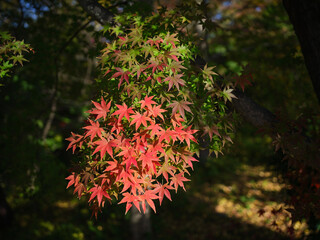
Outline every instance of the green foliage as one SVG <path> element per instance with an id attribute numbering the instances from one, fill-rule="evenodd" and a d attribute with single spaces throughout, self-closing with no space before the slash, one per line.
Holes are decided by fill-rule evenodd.
<path id="1" fill-rule="evenodd" d="M 4 32 L 0 31 L 0 79 L 4 79 L 6 77 L 10 76 L 9 74 L 13 67 L 17 65 L 18 62 L 21 66 L 23 66 L 23 62 L 27 61 L 24 57 L 24 52 L 34 51 L 31 49 L 29 44 L 25 44 L 24 41 L 18 41 L 7 32 Z"/>

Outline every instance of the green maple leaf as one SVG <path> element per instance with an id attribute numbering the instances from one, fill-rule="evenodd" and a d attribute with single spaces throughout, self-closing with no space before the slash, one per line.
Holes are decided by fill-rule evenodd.
<path id="1" fill-rule="evenodd" d="M 117 36 L 121 34 L 123 34 L 123 30 L 122 30 L 120 25 L 115 26 L 110 28 L 112 34 L 115 34 Z"/>
<path id="2" fill-rule="evenodd" d="M 170 43 L 174 49 L 175 47 L 176 49 L 175 43 L 178 43 L 179 41 L 178 37 L 177 39 L 176 37 L 177 33 L 171 34 L 170 35 L 169 31 L 163 40 L 164 43 L 168 45 Z"/>
<path id="3" fill-rule="evenodd" d="M 211 70 L 216 67 L 207 67 L 207 63 L 202 71 L 203 76 L 205 79 L 208 78 L 212 81 L 213 81 L 212 75 L 219 75 Z"/>
<path id="4" fill-rule="evenodd" d="M 16 64 L 14 63 L 19 62 L 22 67 L 23 65 L 23 61 L 28 61 L 22 56 L 24 55 L 19 54 L 21 55 L 13 56 L 9 59 L 12 59 L 13 60 L 13 64 Z"/>
<path id="5" fill-rule="evenodd" d="M 149 55 L 154 56 L 154 53 L 157 51 L 153 46 L 146 44 L 142 46 L 141 51 L 145 54 L 145 58 L 149 57 L 147 56 Z"/>
<path id="6" fill-rule="evenodd" d="M 223 97 L 225 102 L 227 102 L 229 100 L 231 103 L 233 97 L 234 98 L 238 98 L 232 93 L 233 89 L 231 89 L 225 88 L 221 93 L 220 91 L 220 96 L 222 96 Z"/>
<path id="7" fill-rule="evenodd" d="M 13 37 L 7 32 L 0 32 L 0 36 L 2 39 L 3 40 L 9 40 Z"/>
<path id="8" fill-rule="evenodd" d="M 131 29 L 131 31 L 128 36 L 130 37 L 132 42 L 132 46 L 136 45 L 137 43 L 140 47 L 143 40 L 142 31 L 142 27 L 138 27 L 140 28 L 135 28 Z"/>

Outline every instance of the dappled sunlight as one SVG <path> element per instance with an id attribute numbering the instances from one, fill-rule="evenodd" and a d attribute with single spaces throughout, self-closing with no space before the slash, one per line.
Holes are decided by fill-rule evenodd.
<path id="1" fill-rule="evenodd" d="M 267 171 L 264 166 L 255 166 L 243 165 L 234 178 L 230 186 L 222 183 L 216 184 L 211 184 L 207 183 L 203 185 L 203 192 L 195 192 L 193 196 L 206 203 L 211 212 L 215 212 L 223 214 L 231 218 L 237 218 L 242 222 L 269 229 L 273 231 L 281 233 L 285 235 L 290 236 L 289 228 L 290 230 L 291 222 L 291 213 L 285 210 L 290 206 L 285 205 L 282 191 L 285 186 L 271 171 Z M 293 227 L 294 229 L 294 238 L 302 237 L 302 233 L 308 235 L 307 223 L 303 222 L 296 222 Z"/>

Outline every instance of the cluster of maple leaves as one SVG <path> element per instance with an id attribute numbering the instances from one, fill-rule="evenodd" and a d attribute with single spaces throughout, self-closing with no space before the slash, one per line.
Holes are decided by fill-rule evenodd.
<path id="1" fill-rule="evenodd" d="M 188 150 L 190 140 L 196 142 L 193 134 L 197 131 L 182 125 L 183 120 L 179 113 L 175 113 L 170 120 L 172 125 L 168 127 L 162 114 L 166 110 L 152 100 L 153 96 L 146 96 L 140 103 L 140 109 L 129 107 L 124 103 L 116 106 L 118 110 L 110 112 L 111 101 L 107 104 L 101 97 L 101 103 L 93 102 L 95 107 L 89 113 L 95 116 L 94 120 L 89 119 L 89 125 L 84 127 L 86 131 L 84 135 L 71 134 L 69 147 L 75 151 L 77 146 L 81 147 L 85 143 L 92 148 L 93 162 L 105 161 L 104 168 L 99 174 L 94 163 L 92 169 L 93 174 L 79 174 L 73 173 L 67 178 L 69 182 L 68 187 L 74 185 L 79 198 L 85 193 L 90 193 L 89 202 L 96 201 L 99 208 L 108 199 L 120 193 L 123 197 L 120 203 L 126 203 L 126 212 L 130 209 L 133 203 L 140 210 L 140 201 L 145 212 L 146 201 L 155 212 L 154 199 L 159 199 L 160 205 L 165 196 L 171 200 L 169 190 L 173 189 L 177 190 L 179 186 L 184 187 L 183 181 L 189 181 L 184 176 L 188 168 L 192 166 L 192 161 L 196 161 L 192 152 Z M 93 185 L 87 191 L 86 186 L 90 180 Z M 133 134 L 123 131 L 131 127 Z M 103 125 L 99 125 L 99 119 L 103 119 Z M 184 141 L 188 146 L 180 147 Z"/>
<path id="2" fill-rule="evenodd" d="M 103 77 L 100 81 L 102 91 L 101 102 L 93 101 L 94 108 L 89 111 L 90 115 L 82 135 L 72 133 L 71 137 L 67 139 L 70 143 L 67 149 L 77 150 L 84 157 L 79 168 L 66 178 L 69 182 L 67 187 L 75 186 L 74 192 L 78 197 L 87 196 L 95 214 L 106 202 L 121 198 L 119 203 L 126 203 L 126 213 L 133 205 L 139 210 L 146 211 L 146 203 L 156 212 L 154 200 L 158 199 L 161 205 L 164 196 L 171 200 L 170 190 L 177 191 L 179 187 L 185 189 L 184 182 L 189 180 L 185 176 L 193 167 L 196 140 L 194 124 L 198 118 L 197 126 L 201 125 L 201 107 L 211 109 L 218 116 L 212 117 L 207 121 L 220 120 L 219 124 L 205 124 L 202 129 L 203 134 L 209 134 L 210 140 L 214 140 L 215 153 L 220 151 L 220 147 L 224 144 L 225 139 L 230 140 L 226 132 L 230 126 L 219 119 L 225 116 L 225 102 L 233 97 L 231 88 L 225 88 L 219 92 L 214 82 L 212 67 L 205 67 L 197 72 L 192 72 L 191 62 L 193 53 L 188 42 L 181 43 L 177 33 L 170 33 L 169 28 L 157 34 L 150 33 L 144 25 L 160 21 L 154 16 L 143 21 L 135 16 L 128 16 L 125 20 L 129 27 L 124 24 L 120 24 L 108 29 L 112 36 L 117 36 L 114 40 L 108 43 L 100 58 Z M 202 91 L 210 87 L 210 92 L 203 96 L 199 95 L 198 87 Z M 202 82 L 203 86 L 196 85 L 195 82 Z"/>

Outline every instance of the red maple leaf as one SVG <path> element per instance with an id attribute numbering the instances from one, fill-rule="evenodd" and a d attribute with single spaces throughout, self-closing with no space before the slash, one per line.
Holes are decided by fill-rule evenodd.
<path id="1" fill-rule="evenodd" d="M 178 90 L 179 90 L 179 85 L 183 86 L 185 85 L 185 81 L 182 79 L 180 78 L 184 75 L 182 74 L 176 74 L 172 76 L 168 76 L 168 77 L 164 79 L 164 83 L 165 81 L 169 81 L 169 86 L 168 91 L 170 90 L 173 85 L 175 85 Z"/>
<path id="2" fill-rule="evenodd" d="M 151 137 L 156 136 L 154 135 L 159 135 L 157 136 L 161 135 L 164 130 L 159 124 L 156 124 L 152 122 L 150 126 L 147 127 L 147 129 L 151 131 L 150 133 Z"/>
<path id="3" fill-rule="evenodd" d="M 129 85 L 129 75 L 131 74 L 130 71 L 124 71 L 123 69 L 119 68 L 114 68 L 118 71 L 112 75 L 111 78 L 115 78 L 120 77 L 119 83 L 118 85 L 118 89 L 120 89 L 120 87 L 123 81 L 124 78 Z"/>
<path id="4" fill-rule="evenodd" d="M 161 185 L 163 184 L 159 184 L 159 185 L 156 189 L 155 187 L 155 192 L 158 193 L 160 205 L 161 205 L 164 197 L 164 195 L 171 201 L 172 201 L 170 193 L 171 192 L 167 189 L 173 189 L 173 187 L 167 184 Z"/>
<path id="5" fill-rule="evenodd" d="M 95 150 L 92 154 L 93 155 L 98 152 L 100 151 L 100 155 L 101 159 L 102 160 L 106 152 L 113 158 L 113 152 L 112 147 L 116 147 L 117 145 L 114 140 L 108 140 L 104 138 L 100 139 L 102 140 L 96 141 L 95 140 L 94 144 L 98 145 Z"/>
<path id="6" fill-rule="evenodd" d="M 105 121 L 106 116 L 109 111 L 111 104 L 111 100 L 107 105 L 105 101 L 101 96 L 101 104 L 100 104 L 97 102 L 92 101 L 96 108 L 88 112 L 91 114 L 97 115 L 95 120 L 97 120 L 103 117 Z"/>
<path id="7" fill-rule="evenodd" d="M 84 184 L 83 183 L 79 183 L 75 188 L 73 194 L 78 193 L 78 198 L 80 199 L 82 195 L 83 192 L 86 191 L 86 188 Z"/>
<path id="8" fill-rule="evenodd" d="M 148 107 L 146 108 L 151 108 L 152 106 L 152 104 L 157 104 L 156 102 L 151 99 L 155 96 L 148 97 L 147 95 L 145 98 L 145 99 L 140 101 L 139 103 L 141 103 L 141 109 L 145 107 L 146 106 Z"/>
<path id="9" fill-rule="evenodd" d="M 184 177 L 182 172 L 180 173 L 175 175 L 171 177 L 171 185 L 173 184 L 176 191 L 176 193 L 179 185 L 184 189 L 185 192 L 186 190 L 184 186 L 184 183 L 182 182 L 186 181 L 190 181 L 190 180 Z"/>
<path id="10" fill-rule="evenodd" d="M 68 188 L 73 185 L 77 186 L 79 182 L 80 178 L 79 175 L 75 175 L 74 171 L 71 175 L 64 179 L 69 180 L 69 182 L 66 188 Z"/>
<path id="11" fill-rule="evenodd" d="M 156 209 L 154 204 L 152 200 L 153 199 L 157 199 L 160 197 L 158 196 L 154 193 L 154 190 L 147 190 L 143 193 L 145 194 L 140 195 L 139 197 L 142 202 L 142 207 L 145 214 L 146 208 L 145 201 L 147 201 L 147 202 L 152 209 L 153 209 L 155 213 L 156 211 Z"/>
<path id="12" fill-rule="evenodd" d="M 171 165 L 169 165 L 168 161 L 165 161 L 165 164 L 164 162 L 159 170 L 158 169 L 157 177 L 161 175 L 161 173 L 168 183 L 168 173 L 172 176 L 174 176 L 175 172 L 177 168 Z"/>
<path id="13" fill-rule="evenodd" d="M 85 139 L 87 136 L 91 136 L 91 142 L 95 136 L 98 135 L 101 139 L 102 137 L 102 132 L 103 132 L 105 131 L 101 128 L 100 127 L 99 122 L 95 122 L 89 119 L 89 124 L 90 122 L 91 126 L 82 127 L 87 130 L 88 130 L 85 135 Z"/>
<path id="14" fill-rule="evenodd" d="M 135 112 L 131 109 L 133 108 L 128 108 L 126 104 L 124 102 L 123 105 L 117 105 L 116 103 L 116 107 L 117 106 L 119 110 L 115 111 L 112 115 L 119 115 L 119 120 L 117 121 L 121 121 L 124 116 L 126 117 L 128 121 L 130 121 L 129 114 L 131 114 Z"/>
<path id="15" fill-rule="evenodd" d="M 174 128 L 178 125 L 179 126 L 183 125 L 180 123 L 185 121 L 184 120 L 184 119 L 179 116 L 182 116 L 178 113 L 174 113 L 176 114 L 173 114 L 171 118 L 171 122 Z"/>
<path id="16" fill-rule="evenodd" d="M 165 111 L 167 110 L 161 109 L 161 105 L 157 105 L 159 106 L 152 106 L 149 110 L 149 116 L 153 116 L 155 118 L 159 116 L 163 121 L 164 119 L 164 118 L 162 114 L 163 112 L 167 112 Z"/>
<path id="17" fill-rule="evenodd" d="M 159 50 L 159 44 L 163 42 L 163 39 L 159 37 L 157 38 L 155 38 L 147 40 L 147 44 L 148 42 L 151 46 L 156 45 Z"/>
<path id="18" fill-rule="evenodd" d="M 95 186 L 90 189 L 89 192 L 92 192 L 91 196 L 89 200 L 89 202 L 93 200 L 96 196 L 97 197 L 98 203 L 99 207 L 100 206 L 103 198 L 103 196 L 111 200 L 111 198 L 104 188 L 103 188 L 100 186 L 96 184 L 95 185 Z"/>
<path id="19" fill-rule="evenodd" d="M 71 132 L 72 136 L 70 137 L 65 139 L 65 140 L 70 141 L 70 142 L 66 150 L 66 151 L 72 147 L 73 152 L 73 154 L 76 148 L 78 143 L 79 143 L 79 147 L 80 149 L 83 143 L 83 136 L 78 134 L 73 134 L 75 133 Z"/>
<path id="20" fill-rule="evenodd" d="M 144 114 L 143 115 L 137 112 L 136 113 L 136 114 L 129 116 L 133 119 L 132 120 L 130 124 L 130 126 L 134 124 L 135 122 L 136 124 L 136 130 L 138 129 L 141 124 L 143 124 L 143 126 L 147 127 L 147 121 L 151 122 L 151 119 Z"/>
<path id="21" fill-rule="evenodd" d="M 123 193 L 123 198 L 118 204 L 124 203 L 128 203 L 126 205 L 126 210 L 125 214 L 127 213 L 132 206 L 131 202 L 132 203 L 133 203 L 139 211 L 140 212 L 139 200 L 138 196 L 131 194 L 127 192 L 125 193 Z"/>
<path id="22" fill-rule="evenodd" d="M 190 140 L 191 140 L 196 143 L 197 143 L 197 142 L 194 136 L 192 135 L 198 131 L 199 130 L 195 130 L 191 129 L 191 126 L 189 126 L 189 127 L 185 129 L 183 133 L 181 134 L 186 142 L 187 142 L 188 147 L 190 147 Z"/>

